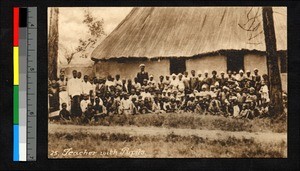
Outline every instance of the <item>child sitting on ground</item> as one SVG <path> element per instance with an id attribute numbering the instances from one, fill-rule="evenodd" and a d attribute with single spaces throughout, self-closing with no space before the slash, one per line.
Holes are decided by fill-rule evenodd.
<path id="1" fill-rule="evenodd" d="M 94 118 L 95 112 L 91 103 L 88 103 L 86 111 L 83 113 L 83 121 L 81 122 L 86 123 L 90 123 Z"/>
<path id="2" fill-rule="evenodd" d="M 195 99 L 194 95 L 192 94 L 190 94 L 189 97 L 189 99 L 187 103 L 187 112 L 194 112 L 196 106 Z"/>
<path id="3" fill-rule="evenodd" d="M 59 112 L 59 116 L 62 121 L 64 121 L 71 120 L 71 116 L 69 111 L 67 109 L 67 104 L 66 103 L 62 103 L 61 107 L 62 107 L 61 111 Z"/>
<path id="4" fill-rule="evenodd" d="M 94 104 L 93 108 L 95 112 L 95 121 L 99 121 L 97 120 L 101 117 L 103 117 L 107 115 L 106 107 L 103 105 L 103 100 L 102 102 L 101 98 L 97 97 L 95 99 L 95 106 Z"/>

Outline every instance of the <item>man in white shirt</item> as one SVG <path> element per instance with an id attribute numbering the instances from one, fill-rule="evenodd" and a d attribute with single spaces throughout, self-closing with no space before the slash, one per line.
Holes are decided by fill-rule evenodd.
<path id="1" fill-rule="evenodd" d="M 141 87 L 141 85 L 138 81 L 137 77 L 135 77 L 134 80 L 135 81 L 131 84 L 133 85 L 135 89 L 140 89 Z"/>
<path id="2" fill-rule="evenodd" d="M 80 96 L 82 91 L 81 86 L 81 79 L 80 81 L 77 77 L 77 71 L 75 70 L 73 70 L 73 78 L 72 78 L 68 81 L 67 88 L 68 93 L 72 102 L 71 107 L 71 115 L 77 117 L 81 116 L 82 112 L 80 106 Z"/>
<path id="3" fill-rule="evenodd" d="M 87 109 L 87 107 L 90 102 L 89 98 L 88 100 L 88 95 L 86 94 L 85 93 L 83 99 L 80 103 L 80 105 L 82 112 L 85 112 Z"/>
<path id="4" fill-rule="evenodd" d="M 155 76 L 151 75 L 150 74 L 149 79 L 147 84 L 152 87 L 155 87 L 156 85 L 156 80 L 155 82 L 154 77 Z"/>
<path id="5" fill-rule="evenodd" d="M 70 104 L 69 103 L 69 96 L 67 90 L 67 80 L 64 74 L 60 74 L 60 77 L 58 81 L 57 82 L 59 85 L 59 97 L 60 109 L 62 109 L 62 104 L 65 103 L 67 107 L 66 108 L 67 110 L 71 110 L 69 108 Z"/>
<path id="6" fill-rule="evenodd" d="M 176 78 L 176 74 L 174 73 L 170 76 L 172 76 L 172 78 L 170 82 L 170 86 L 175 87 L 177 88 L 178 86 L 178 80 Z"/>
<path id="7" fill-rule="evenodd" d="M 92 89 L 92 84 L 88 81 L 89 77 L 86 75 L 85 74 L 83 82 L 81 84 L 82 90 L 82 94 L 90 95 L 90 93 Z"/>
<path id="8" fill-rule="evenodd" d="M 185 87 L 185 85 L 182 79 L 183 77 L 183 76 L 180 72 L 178 75 L 178 90 L 180 91 L 184 91 Z"/>

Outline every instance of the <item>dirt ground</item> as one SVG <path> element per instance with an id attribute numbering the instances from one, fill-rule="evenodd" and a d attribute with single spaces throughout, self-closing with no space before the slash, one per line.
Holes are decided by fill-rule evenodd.
<path id="1" fill-rule="evenodd" d="M 210 130 L 206 129 L 194 129 L 178 127 L 177 128 L 156 126 L 118 125 L 104 126 L 98 125 L 94 126 L 90 125 L 73 125 L 67 124 L 49 123 L 48 130 L 49 131 L 48 138 L 49 142 L 48 147 L 48 157 L 51 158 L 287 158 L 287 133 L 281 133 L 269 131 L 234 131 L 214 129 Z"/>
<path id="2" fill-rule="evenodd" d="M 148 127 L 126 126 L 87 126 L 73 125 L 69 125 L 49 124 L 48 130 L 49 134 L 58 133 L 71 133 L 78 132 L 92 134 L 110 133 L 129 134 L 135 136 L 139 136 L 143 135 L 154 136 L 160 135 L 165 136 L 172 133 L 173 134 L 183 136 L 189 136 L 193 135 L 202 137 L 202 138 L 214 140 L 217 139 L 225 139 L 232 136 L 238 139 L 244 138 L 248 139 L 252 138 L 256 141 L 264 143 L 276 142 L 280 142 L 282 141 L 287 142 L 287 133 L 259 132 L 244 132 L 246 131 L 237 132 L 217 130 L 200 130 L 192 129 L 170 128 Z"/>

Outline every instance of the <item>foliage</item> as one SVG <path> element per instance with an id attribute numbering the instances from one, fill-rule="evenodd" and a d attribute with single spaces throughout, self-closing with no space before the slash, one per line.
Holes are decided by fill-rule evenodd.
<path id="1" fill-rule="evenodd" d="M 104 21 L 103 19 L 99 19 L 92 14 L 89 10 L 88 7 L 84 12 L 84 20 L 82 21 L 83 25 L 84 23 L 88 28 L 89 37 L 84 39 L 85 38 L 79 38 L 79 45 L 74 49 L 76 50 L 68 51 L 66 52 L 65 56 L 69 64 L 73 58 L 75 54 L 80 53 L 80 57 L 83 58 L 88 58 L 88 54 L 86 51 L 88 47 L 95 45 L 101 36 L 106 35 L 104 29 Z"/>

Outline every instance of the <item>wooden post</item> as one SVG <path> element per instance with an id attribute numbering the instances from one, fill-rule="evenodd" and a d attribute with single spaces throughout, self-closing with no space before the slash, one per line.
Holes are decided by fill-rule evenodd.
<path id="1" fill-rule="evenodd" d="M 264 31 L 266 48 L 267 60 L 267 64 L 269 79 L 269 93 L 270 97 L 269 110 L 270 114 L 275 117 L 280 115 L 283 111 L 282 91 L 282 87 L 280 74 L 278 64 L 278 60 L 276 42 L 275 31 L 274 27 L 273 12 L 272 7 L 262 7 L 263 27 Z"/>
<path id="2" fill-rule="evenodd" d="M 58 19 L 59 9 L 57 8 L 51 8 L 50 11 L 49 33 L 48 40 L 48 76 L 50 80 L 57 80 L 57 67 L 58 49 L 58 37 L 59 39 L 58 30 Z"/>

